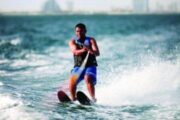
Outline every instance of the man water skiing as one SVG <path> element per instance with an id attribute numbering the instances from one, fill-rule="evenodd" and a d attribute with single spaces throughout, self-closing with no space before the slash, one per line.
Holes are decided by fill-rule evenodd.
<path id="1" fill-rule="evenodd" d="M 97 65 L 96 56 L 100 55 L 99 49 L 95 39 L 91 37 L 87 37 L 86 35 L 87 29 L 86 31 L 86 26 L 82 23 L 80 23 L 75 26 L 75 31 L 76 37 L 70 40 L 69 42 L 69 46 L 74 56 L 74 67 L 71 73 L 69 85 L 70 92 L 72 100 L 75 101 L 76 99 L 76 88 L 79 82 L 83 80 L 84 79 L 87 86 L 88 91 L 91 97 L 92 101 L 96 101 L 95 93 L 96 75 L 96 68 L 98 64 Z M 87 62 L 85 65 L 85 68 L 81 71 L 83 72 L 79 72 L 81 68 L 80 68 L 82 64 L 86 57 L 86 56 L 88 57 Z M 87 56 L 88 55 L 90 56 Z"/>

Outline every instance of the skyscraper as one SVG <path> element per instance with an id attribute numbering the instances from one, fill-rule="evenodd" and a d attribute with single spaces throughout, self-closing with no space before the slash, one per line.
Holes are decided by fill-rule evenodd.
<path id="1" fill-rule="evenodd" d="M 42 12 L 45 14 L 60 14 L 61 11 L 59 6 L 57 2 L 54 0 L 47 0 L 43 6 L 42 8 Z"/>
<path id="2" fill-rule="evenodd" d="M 177 12 L 180 13 L 180 1 L 177 0 Z"/>
<path id="3" fill-rule="evenodd" d="M 73 8 L 74 6 L 73 1 L 69 0 L 66 2 L 67 6 L 67 10 L 71 12 L 72 10 L 73 12 Z"/>
<path id="4" fill-rule="evenodd" d="M 137 13 L 145 13 L 149 11 L 149 7 L 148 0 L 133 0 L 133 4 L 134 12 Z"/>

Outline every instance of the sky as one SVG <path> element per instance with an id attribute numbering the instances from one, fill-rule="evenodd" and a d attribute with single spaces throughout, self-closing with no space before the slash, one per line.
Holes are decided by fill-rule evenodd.
<path id="1" fill-rule="evenodd" d="M 128 9 L 132 9 L 133 7 L 132 0 L 56 0 L 62 10 L 67 10 L 70 8 L 75 11 L 107 11 L 111 10 L 112 6 L 113 8 Z M 0 12 L 36 12 L 40 11 L 42 7 L 46 0 L 0 0 Z M 180 0 L 149 0 L 149 3 L 150 9 L 154 10 L 158 9 L 156 8 L 163 5 L 164 9 L 172 9 L 168 7 L 173 1 L 179 1 L 180 4 L 180 2 Z M 178 10 L 180 6 L 180 5 L 179 3 L 178 6 Z M 72 4 L 73 2 L 73 6 Z"/>

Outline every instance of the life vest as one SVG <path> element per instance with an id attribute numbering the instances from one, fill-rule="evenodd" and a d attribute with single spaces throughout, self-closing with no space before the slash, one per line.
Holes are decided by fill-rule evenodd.
<path id="1" fill-rule="evenodd" d="M 79 67 L 80 67 L 84 60 L 87 54 L 87 52 L 85 52 L 80 55 L 74 55 L 74 67 L 78 66 Z M 91 39 L 90 37 L 86 37 L 84 41 L 85 42 L 81 42 L 79 39 L 75 38 L 74 41 L 75 39 L 75 43 L 77 47 L 77 49 L 82 49 L 83 47 L 83 45 L 81 44 L 83 44 L 88 47 L 91 48 L 90 38 Z M 93 66 L 97 66 L 98 65 L 96 59 L 95 55 L 89 54 L 88 60 L 86 64 L 86 67 Z"/>

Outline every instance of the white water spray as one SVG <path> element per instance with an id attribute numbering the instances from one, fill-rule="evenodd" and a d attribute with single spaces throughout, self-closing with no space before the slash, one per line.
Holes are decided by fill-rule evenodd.
<path id="1" fill-rule="evenodd" d="M 113 105 L 136 104 L 145 104 L 158 103 L 156 104 L 163 103 L 171 103 L 178 102 L 180 98 L 178 94 L 180 90 L 180 74 L 179 76 L 180 70 L 180 64 L 178 63 L 174 64 L 169 62 L 163 62 L 159 63 L 153 63 L 142 68 L 137 70 L 130 70 L 127 72 L 123 74 L 119 74 L 111 73 L 109 74 L 113 74 L 114 78 L 110 78 L 106 79 L 107 81 L 111 80 L 110 84 L 102 85 L 97 89 L 97 93 L 98 101 L 100 104 Z"/>

